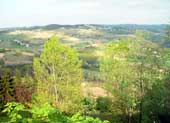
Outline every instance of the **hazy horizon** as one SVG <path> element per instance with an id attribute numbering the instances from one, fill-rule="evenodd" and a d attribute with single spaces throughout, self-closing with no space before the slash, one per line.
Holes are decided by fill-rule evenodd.
<path id="1" fill-rule="evenodd" d="M 157 26 L 162 25 L 169 25 L 169 23 L 161 23 L 163 24 L 159 23 L 161 24 L 49 24 L 41 25 L 37 25 L 23 26 L 19 26 L 5 27 L 0 27 L 0 29 L 4 29 L 13 28 L 27 28 L 39 26 L 41 27 L 45 26 L 54 25 L 59 25 L 63 26 L 70 25 L 68 26 L 72 25 L 70 26 L 79 25 L 136 25 L 140 26 L 144 25 L 148 26 L 153 25 Z"/>
<path id="2" fill-rule="evenodd" d="M 61 0 L 12 0 L 14 1 L 8 0 L 1 0 L 0 3 L 0 28 L 19 27 L 41 26 L 45 25 L 54 24 L 65 25 L 88 24 L 105 24 L 109 25 L 126 24 L 150 25 L 159 24 L 167 24 L 170 20 L 170 13 L 169 15 L 170 7 L 170 0 L 126 0 L 122 1 L 114 0 L 71 0 L 67 1 Z"/>

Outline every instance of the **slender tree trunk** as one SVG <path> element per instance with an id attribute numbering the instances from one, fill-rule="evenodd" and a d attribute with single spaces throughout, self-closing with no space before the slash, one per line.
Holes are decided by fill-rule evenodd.
<path id="1" fill-rule="evenodd" d="M 132 114 L 133 113 L 129 112 L 129 123 L 131 123 L 132 119 Z"/>
<path id="2" fill-rule="evenodd" d="M 53 84 L 55 97 L 55 103 L 58 103 L 59 99 L 58 98 L 58 92 L 57 85 L 56 76 L 55 65 L 53 63 L 52 67 L 52 71 L 53 79 Z"/>
<path id="3" fill-rule="evenodd" d="M 143 105 L 143 81 L 141 77 L 142 77 L 143 69 L 142 70 L 143 66 L 143 62 L 140 67 L 140 82 L 139 80 L 140 86 L 139 84 L 140 90 L 140 99 L 139 112 L 139 123 L 143 122 L 142 121 Z"/>
<path id="4" fill-rule="evenodd" d="M 141 95 L 140 99 L 141 97 L 140 101 L 139 110 L 140 111 L 139 114 L 139 123 L 143 122 L 142 121 L 143 107 L 143 83 L 142 85 L 143 81 L 141 81 L 140 84 L 140 94 L 141 92 L 140 97 Z"/>
<path id="5" fill-rule="evenodd" d="M 54 90 L 56 103 L 58 103 L 58 97 L 57 86 L 58 85 L 54 84 Z"/>
<path id="6" fill-rule="evenodd" d="M 139 116 L 139 123 L 143 122 L 142 121 L 142 117 L 143 107 L 142 100 L 140 103 L 139 111 L 140 109 Z"/>

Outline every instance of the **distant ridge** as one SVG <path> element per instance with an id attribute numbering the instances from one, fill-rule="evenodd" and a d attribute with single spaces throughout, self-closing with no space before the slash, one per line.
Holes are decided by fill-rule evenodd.
<path id="1" fill-rule="evenodd" d="M 168 26 L 168 24 L 79 24 L 71 25 L 65 24 L 67 25 L 55 24 L 48 24 L 50 25 L 41 26 L 37 26 L 21 27 L 14 27 L 0 28 L 0 31 L 5 30 L 15 30 L 19 29 L 23 30 L 32 29 L 49 29 L 49 30 L 61 28 L 87 28 L 96 27 L 109 28 L 107 27 L 114 28 L 132 28 L 130 29 L 135 28 L 139 28 L 143 29 L 144 28 L 159 27 L 163 27 L 163 28 Z"/>

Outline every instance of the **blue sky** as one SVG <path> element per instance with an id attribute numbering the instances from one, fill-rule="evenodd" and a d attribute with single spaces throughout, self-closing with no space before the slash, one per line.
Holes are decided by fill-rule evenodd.
<path id="1" fill-rule="evenodd" d="M 170 20 L 170 0 L 0 0 L 0 27 L 5 27 L 28 26 L 37 25 L 56 24 L 157 24 L 168 23 Z"/>

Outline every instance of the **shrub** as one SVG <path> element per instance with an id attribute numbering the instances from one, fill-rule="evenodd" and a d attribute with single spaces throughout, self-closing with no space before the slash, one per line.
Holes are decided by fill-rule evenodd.
<path id="1" fill-rule="evenodd" d="M 101 112 L 110 112 L 110 108 L 112 104 L 112 99 L 109 97 L 98 97 L 96 100 L 96 109 L 100 111 Z"/>
<path id="2" fill-rule="evenodd" d="M 27 87 L 27 85 L 21 84 L 20 85 L 16 85 L 15 90 L 15 99 L 17 102 L 24 103 L 28 103 L 26 102 L 30 103 L 32 101 L 32 97 L 34 90 L 35 89 Z"/>
<path id="3" fill-rule="evenodd" d="M 70 118 L 70 122 L 73 123 L 109 123 L 109 121 L 105 121 L 107 120 L 103 121 L 98 118 L 94 118 L 89 116 L 83 116 L 79 113 L 78 113 L 74 115 Z"/>
<path id="4" fill-rule="evenodd" d="M 11 103 L 7 103 L 5 106 L 5 109 L 1 112 L 6 113 L 7 113 L 8 117 L 10 118 L 10 122 L 19 122 L 22 118 L 22 116 L 19 112 L 24 110 L 24 105 L 23 105 L 19 103 L 13 102 L 9 102 Z"/>
<path id="5" fill-rule="evenodd" d="M 7 114 L 10 123 L 109 123 L 109 121 L 103 121 L 98 118 L 94 118 L 89 116 L 83 116 L 79 113 L 74 114 L 72 117 L 69 117 L 60 112 L 59 110 L 51 106 L 50 104 L 46 103 L 45 104 L 40 106 L 41 105 L 35 105 L 29 110 L 30 109 L 25 109 L 24 105 L 23 105 L 19 103 L 14 102 L 10 102 L 5 105 L 5 109 L 2 111 Z M 32 114 L 28 116 L 24 115 L 24 111 L 25 112 L 28 114 Z"/>
<path id="6" fill-rule="evenodd" d="M 83 108 L 83 113 L 85 114 L 89 114 L 87 113 L 91 112 L 95 111 L 96 104 L 95 100 L 94 100 L 90 98 L 85 98 L 82 100 Z"/>

